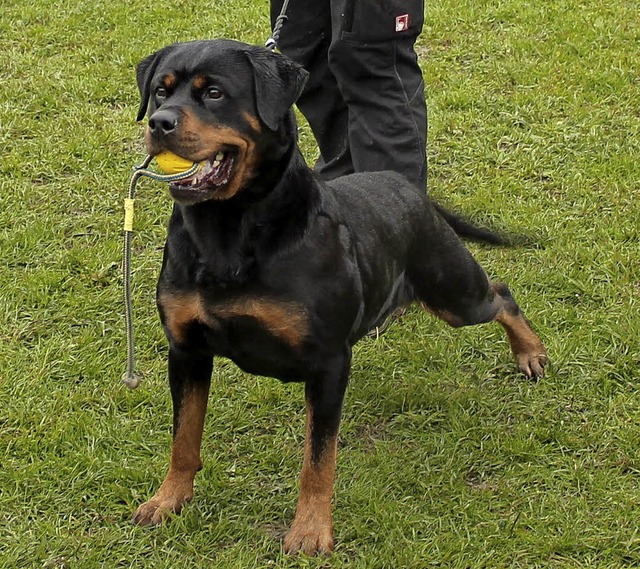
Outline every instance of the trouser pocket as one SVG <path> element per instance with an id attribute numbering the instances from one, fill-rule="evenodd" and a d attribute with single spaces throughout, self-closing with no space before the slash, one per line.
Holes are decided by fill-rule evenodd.
<path id="1" fill-rule="evenodd" d="M 409 37 L 415 37 L 421 32 L 424 22 L 424 0 L 353 0 L 353 10 L 349 30 L 343 33 L 343 38 L 353 41 L 384 41 Z"/>

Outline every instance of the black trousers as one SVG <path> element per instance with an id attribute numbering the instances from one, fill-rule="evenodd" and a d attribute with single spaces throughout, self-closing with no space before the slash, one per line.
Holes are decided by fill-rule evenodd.
<path id="1" fill-rule="evenodd" d="M 399 171 L 420 188 L 426 188 L 426 151 L 427 113 L 424 95 L 424 83 L 413 46 L 424 22 L 424 0 L 290 0 L 278 45 L 279 49 L 310 72 L 310 79 L 297 105 L 308 121 L 319 146 L 321 156 L 315 168 L 324 179 L 330 179 L 353 172 L 389 170 Z M 272 25 L 280 12 L 283 0 L 271 0 Z"/>

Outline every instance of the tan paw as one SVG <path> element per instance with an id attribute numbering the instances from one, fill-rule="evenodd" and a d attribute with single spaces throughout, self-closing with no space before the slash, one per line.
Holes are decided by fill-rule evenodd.
<path id="1" fill-rule="evenodd" d="M 538 379 L 544 376 L 544 368 L 548 362 L 548 357 L 545 348 L 540 344 L 529 351 L 517 353 L 515 355 L 519 368 L 528 379 Z"/>
<path id="2" fill-rule="evenodd" d="M 284 540 L 284 551 L 288 554 L 295 554 L 301 552 L 307 555 L 311 556 L 319 554 L 330 554 L 334 548 L 333 534 L 331 521 L 325 522 L 312 521 L 301 522 L 295 521 Z"/>
<path id="3" fill-rule="evenodd" d="M 140 506 L 133 515 L 132 522 L 137 525 L 145 526 L 150 525 L 158 525 L 172 516 L 180 512 L 184 503 L 191 500 L 192 495 L 174 495 L 162 497 L 158 494 L 151 499 Z"/>

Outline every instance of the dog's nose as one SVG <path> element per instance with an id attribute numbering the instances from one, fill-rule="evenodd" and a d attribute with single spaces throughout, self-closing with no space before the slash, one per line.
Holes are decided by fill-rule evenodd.
<path id="1" fill-rule="evenodd" d="M 178 124 L 178 116 L 174 111 L 161 109 L 152 114 L 148 121 L 149 128 L 152 134 L 170 134 L 175 131 Z"/>

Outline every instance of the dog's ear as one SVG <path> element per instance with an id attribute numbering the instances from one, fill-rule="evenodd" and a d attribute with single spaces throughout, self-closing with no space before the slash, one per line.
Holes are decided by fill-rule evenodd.
<path id="1" fill-rule="evenodd" d="M 154 53 L 143 60 L 138 64 L 136 69 L 137 83 L 141 98 L 139 110 L 136 121 L 142 120 L 146 114 L 150 97 L 150 86 L 151 80 L 159 63 L 166 54 L 171 49 L 171 45 L 162 49 Z"/>
<path id="2" fill-rule="evenodd" d="M 258 114 L 263 123 L 272 131 L 276 131 L 283 118 L 301 94 L 309 75 L 302 67 L 287 57 L 264 49 L 259 48 L 246 53 L 253 69 L 255 98 Z"/>

